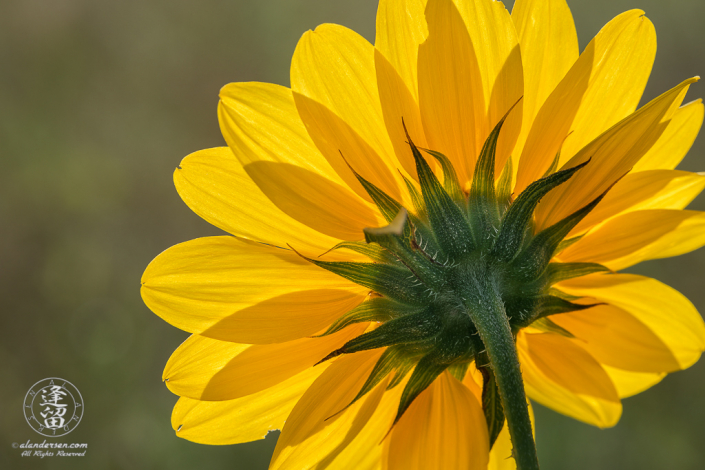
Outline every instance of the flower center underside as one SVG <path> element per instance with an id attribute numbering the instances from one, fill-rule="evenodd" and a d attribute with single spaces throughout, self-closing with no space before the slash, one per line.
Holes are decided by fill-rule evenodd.
<path id="1" fill-rule="evenodd" d="M 490 399 L 495 386 L 491 361 L 475 320 L 490 311 L 505 316 L 515 337 L 520 329 L 529 326 L 547 331 L 567 333 L 549 319 L 550 315 L 584 309 L 592 306 L 573 303 L 575 299 L 550 287 L 557 282 L 608 269 L 599 264 L 550 262 L 554 255 L 576 239 L 564 239 L 576 225 L 594 208 L 604 195 L 550 227 L 534 234 L 533 213 L 540 199 L 554 188 L 567 181 L 587 163 L 556 172 L 557 159 L 545 177 L 534 182 L 512 201 L 512 168 L 510 159 L 496 183 L 494 175 L 496 143 L 503 123 L 502 118 L 487 139 L 478 160 L 469 192 L 463 191 L 452 165 L 447 157 L 435 151 L 422 149 L 438 161 L 443 171 L 443 184 L 439 181 L 407 133 L 407 138 L 415 160 L 420 192 L 415 182 L 405 179 L 414 207 L 408 210 L 360 175 L 356 176 L 388 222 L 389 226 L 364 229 L 365 242 L 343 242 L 334 248 L 354 250 L 371 258 L 374 263 L 308 261 L 372 290 L 370 298 L 337 320 L 324 334 L 330 334 L 358 322 L 377 322 L 379 326 L 350 341 L 324 359 L 365 350 L 386 348 L 354 402 L 390 375 L 388 389 L 396 386 L 413 370 L 403 392 L 395 423 L 417 396 L 447 369 L 461 381 L 473 360 L 484 378 L 483 402 Z M 504 421 L 499 404 L 484 403 L 492 444 Z M 487 406 L 500 410 L 499 425 L 491 426 L 490 419 L 497 421 L 496 413 L 488 411 Z"/>

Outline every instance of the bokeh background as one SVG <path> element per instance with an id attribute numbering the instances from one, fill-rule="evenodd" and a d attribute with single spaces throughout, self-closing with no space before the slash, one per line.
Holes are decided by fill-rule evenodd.
<path id="1" fill-rule="evenodd" d="M 3 0 L 0 4 L 0 468 L 153 469 L 266 469 L 278 433 L 256 443 L 222 447 L 201 446 L 176 438 L 170 426 L 170 411 L 176 399 L 159 380 L 169 355 L 188 335 L 164 323 L 144 306 L 139 295 L 140 274 L 152 258 L 170 246 L 189 239 L 220 233 L 193 214 L 180 200 L 172 185 L 172 172 L 183 156 L 200 149 L 223 145 L 216 117 L 217 91 L 228 82 L 257 80 L 287 85 L 290 58 L 300 34 L 325 22 L 344 24 L 373 41 L 376 0 L 86 0 Z M 623 418 L 616 428 L 599 431 L 536 405 L 538 449 L 543 469 L 705 469 L 705 360 L 690 369 L 670 376 L 648 392 L 626 400 Z M 643 99 L 649 100 L 685 78 L 705 72 L 705 2 L 701 0 L 568 0 L 576 21 L 582 48 L 614 15 L 631 8 L 643 8 L 657 27 L 659 46 L 654 71 Z M 75 431 L 56 442 L 89 442 L 86 458 L 21 459 L 11 443 L 43 440 L 29 428 L 22 414 L 22 400 L 31 384 L 50 376 L 65 377 L 79 388 L 87 405 L 84 418 Z M 633 271 L 656 277 L 680 290 L 705 312 L 705 249 L 679 258 L 648 262 Z M 705 139 L 703 135 L 681 167 L 690 171 L 705 170 Z M 692 88 L 688 100 L 705 95 L 701 83 Z M 699 198 L 691 207 L 705 210 L 705 199 Z"/>

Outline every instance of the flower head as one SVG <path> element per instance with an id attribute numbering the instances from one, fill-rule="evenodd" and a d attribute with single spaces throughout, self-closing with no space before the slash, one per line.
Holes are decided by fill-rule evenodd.
<path id="1" fill-rule="evenodd" d="M 181 397 L 171 418 L 178 435 L 197 442 L 223 444 L 256 440 L 284 426 L 270 468 L 446 469 L 514 468 L 536 467 L 526 396 L 569 416 L 600 427 L 614 426 L 621 413 L 621 398 L 643 391 L 671 372 L 693 365 L 705 348 L 705 324 L 695 308 L 681 294 L 651 278 L 615 272 L 641 261 L 683 254 L 705 244 L 705 213 L 682 210 L 705 186 L 705 176 L 674 170 L 693 142 L 704 117 L 701 101 L 681 106 L 691 78 L 636 110 L 653 62 L 656 42 L 653 26 L 640 10 L 626 11 L 607 24 L 579 56 L 573 20 L 564 0 L 517 0 L 510 16 L 502 3 L 489 0 L 381 0 L 378 12 L 375 46 L 342 26 L 323 25 L 301 37 L 292 61 L 291 89 L 263 83 L 237 83 L 223 87 L 218 113 L 227 147 L 199 151 L 185 158 L 173 176 L 180 195 L 197 214 L 235 236 L 200 238 L 171 248 L 151 262 L 143 277 L 142 296 L 149 307 L 167 321 L 194 334 L 172 355 L 163 374 L 169 388 Z"/>

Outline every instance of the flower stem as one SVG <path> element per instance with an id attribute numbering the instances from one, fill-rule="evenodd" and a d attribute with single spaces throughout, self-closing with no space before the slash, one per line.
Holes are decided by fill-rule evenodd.
<path id="1" fill-rule="evenodd" d="M 515 343 L 501 298 L 494 282 L 487 276 L 474 276 L 475 283 L 466 290 L 466 306 L 484 344 L 495 376 L 513 446 L 513 453 L 518 470 L 538 470 L 539 467 L 521 372 Z"/>

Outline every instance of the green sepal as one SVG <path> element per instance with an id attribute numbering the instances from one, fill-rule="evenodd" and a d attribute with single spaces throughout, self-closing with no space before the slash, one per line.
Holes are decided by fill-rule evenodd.
<path id="1" fill-rule="evenodd" d="M 435 235 L 432 230 L 428 227 L 428 216 L 422 194 L 418 190 L 415 183 L 411 181 L 400 172 L 400 173 L 406 184 L 414 206 L 416 214 L 409 214 L 409 218 L 414 230 L 414 236 L 413 238 L 417 248 L 420 248 L 424 254 L 433 253 L 438 253 L 440 249 L 436 240 Z"/>
<path id="2" fill-rule="evenodd" d="M 579 241 L 584 237 L 584 233 L 583 235 L 580 235 L 563 240 L 558 246 L 556 250 L 556 254 L 558 254 Z"/>
<path id="3" fill-rule="evenodd" d="M 403 358 L 403 354 L 398 348 L 390 347 L 386 349 L 373 368 L 361 389 L 351 402 L 344 408 L 336 413 L 336 415 L 344 411 L 368 393 L 378 384 L 393 371 L 397 368 L 397 366 Z"/>
<path id="4" fill-rule="evenodd" d="M 400 384 L 403 380 L 413 368 L 416 363 L 410 360 L 405 360 L 400 362 L 397 367 L 392 378 L 387 386 L 387 390 L 390 390 Z"/>
<path id="5" fill-rule="evenodd" d="M 402 207 L 401 204 L 388 195 L 372 183 L 368 181 L 360 175 L 348 164 L 348 166 L 368 194 L 376 205 L 387 222 L 391 222 L 398 213 Z"/>
<path id="6" fill-rule="evenodd" d="M 507 211 L 502 220 L 499 233 L 492 249 L 491 254 L 504 261 L 511 261 L 521 248 L 528 227 L 532 220 L 534 211 L 539 202 L 548 192 L 567 181 L 580 169 L 589 163 L 585 162 L 572 168 L 558 172 L 531 184 L 521 193 Z"/>
<path id="7" fill-rule="evenodd" d="M 493 239 L 499 224 L 500 215 L 498 201 L 495 192 L 495 172 L 497 144 L 502 127 L 507 118 L 516 105 L 523 99 L 521 97 L 505 114 L 495 126 L 485 141 L 476 164 L 468 199 L 468 211 L 471 229 L 476 240 L 479 244 L 483 244 Z"/>
<path id="8" fill-rule="evenodd" d="M 377 244 L 371 244 L 365 241 L 344 241 L 339 243 L 325 253 L 319 256 L 320 258 L 329 252 L 340 249 L 346 249 L 363 255 L 376 262 L 390 264 L 398 263 L 398 260 L 384 248 Z"/>
<path id="9" fill-rule="evenodd" d="M 367 243 L 377 243 L 391 252 L 422 282 L 427 286 L 433 289 L 439 288 L 444 284 L 445 280 L 438 268 L 428 259 L 415 253 L 417 247 L 411 240 L 413 228 L 409 223 L 407 210 L 402 208 L 397 216 L 388 226 L 377 228 L 367 228 L 363 230 Z"/>
<path id="10" fill-rule="evenodd" d="M 561 152 L 560 148 L 559 150 L 554 157 L 554 158 L 551 164 L 542 177 L 543 178 L 545 178 L 556 172 L 557 169 L 559 164 Z"/>
<path id="11" fill-rule="evenodd" d="M 404 180 L 405 183 L 414 207 L 415 212 L 419 218 L 423 218 L 427 217 L 425 205 L 423 201 L 423 196 L 417 188 L 415 183 L 410 180 L 400 171 L 400 174 Z"/>
<path id="12" fill-rule="evenodd" d="M 382 324 L 377 328 L 350 340 L 342 347 L 326 356 L 320 363 L 342 354 L 347 354 L 401 344 L 420 343 L 430 340 L 441 332 L 442 326 L 439 318 L 427 314 L 427 310 L 422 312 L 399 317 Z"/>
<path id="13" fill-rule="evenodd" d="M 308 261 L 316 265 L 357 284 L 370 289 L 394 300 L 411 305 L 424 306 L 428 303 L 428 288 L 411 273 L 408 269 L 385 264 L 335 261 L 328 262 L 312 259 L 298 254 Z"/>
<path id="14" fill-rule="evenodd" d="M 577 296 L 563 292 L 554 287 L 550 287 L 547 292 L 547 295 L 552 296 L 554 296 L 564 300 L 571 301 L 577 300 L 583 297 Z"/>
<path id="15" fill-rule="evenodd" d="M 540 299 L 536 309 L 535 319 L 543 318 L 548 316 L 587 309 L 598 305 L 602 305 L 601 303 L 591 304 L 578 304 L 564 298 L 554 295 L 543 295 Z"/>
<path id="16" fill-rule="evenodd" d="M 457 175 L 453 166 L 449 159 L 442 153 L 432 150 L 421 148 L 424 151 L 435 158 L 441 165 L 443 173 L 443 186 L 446 191 L 455 202 L 461 206 L 465 206 L 465 196 L 460 185 Z"/>
<path id="17" fill-rule="evenodd" d="M 469 368 L 470 362 L 466 361 L 467 362 L 460 362 L 449 366 L 448 371 L 458 380 L 462 382 L 466 375 Z"/>
<path id="18" fill-rule="evenodd" d="M 512 158 L 510 155 L 498 180 L 496 191 L 500 217 L 504 214 L 511 203 L 513 175 L 513 163 Z"/>
<path id="19" fill-rule="evenodd" d="M 564 263 L 552 262 L 548 265 L 546 274 L 550 285 L 563 281 L 599 272 L 610 272 L 609 268 L 597 263 L 575 262 L 577 263 Z"/>
<path id="20" fill-rule="evenodd" d="M 479 157 L 476 163 L 468 200 L 468 211 L 471 222 L 471 227 L 477 240 L 485 240 L 487 232 L 498 225 L 499 219 L 499 212 L 495 190 L 495 183 L 494 172 L 496 152 L 496 147 L 500 132 L 507 115 L 506 113 L 490 133 L 482 147 Z"/>
<path id="21" fill-rule="evenodd" d="M 469 226 L 460 208 L 446 192 L 413 142 L 407 132 L 407 138 L 414 157 L 423 197 L 430 223 L 438 243 L 445 254 L 449 257 L 455 259 L 463 257 L 473 250 L 472 234 Z"/>
<path id="22" fill-rule="evenodd" d="M 572 333 L 562 327 L 558 325 L 547 317 L 543 317 L 536 320 L 528 326 L 544 332 L 557 334 L 565 337 L 572 338 L 576 337 Z"/>
<path id="23" fill-rule="evenodd" d="M 340 317 L 320 336 L 326 336 L 337 332 L 353 324 L 364 322 L 386 322 L 401 316 L 418 312 L 419 310 L 383 297 L 373 297 L 363 302 Z"/>
<path id="24" fill-rule="evenodd" d="M 419 361 L 414 370 L 402 393 L 397 413 L 393 425 L 397 423 L 416 397 L 422 393 L 440 374 L 446 370 L 448 364 L 439 363 L 436 359 L 435 354 L 432 352 L 425 356 Z"/>
<path id="25" fill-rule="evenodd" d="M 559 244 L 582 219 L 593 210 L 606 194 L 607 190 L 590 203 L 566 217 L 560 221 L 538 233 L 531 241 L 528 246 L 521 251 L 513 263 L 514 267 L 521 277 L 528 279 L 535 279 L 545 270 L 550 260 L 554 255 Z"/>
<path id="26" fill-rule="evenodd" d="M 491 450 L 499 435 L 504 425 L 505 421 L 504 410 L 501 402 L 501 398 L 499 392 L 493 372 L 489 368 L 483 367 L 479 369 L 483 376 L 482 401 L 483 410 L 486 420 L 489 436 L 490 450 Z"/>

